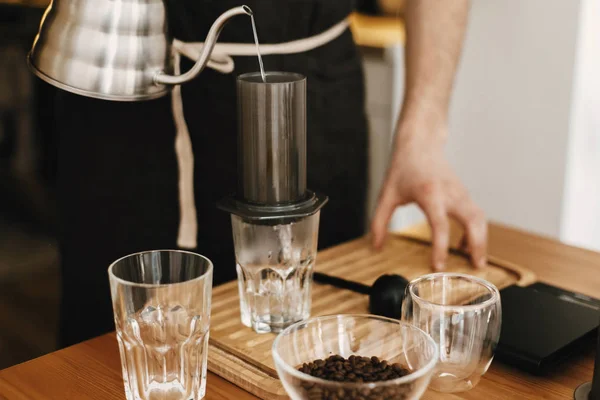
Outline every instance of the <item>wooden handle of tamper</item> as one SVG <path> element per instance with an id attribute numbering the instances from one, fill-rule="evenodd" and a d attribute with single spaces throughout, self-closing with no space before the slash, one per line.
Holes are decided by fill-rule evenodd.
<path id="1" fill-rule="evenodd" d="M 587 382 L 581 385 L 575 390 L 574 397 L 575 400 L 600 400 L 600 323 L 599 325 L 597 335 L 597 342 L 596 346 L 594 368 L 593 377 L 591 382 Z"/>

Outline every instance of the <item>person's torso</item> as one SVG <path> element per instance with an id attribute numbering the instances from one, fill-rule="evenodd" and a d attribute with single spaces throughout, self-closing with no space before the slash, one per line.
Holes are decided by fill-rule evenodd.
<path id="1" fill-rule="evenodd" d="M 355 0 L 247 0 L 243 2 L 236 0 L 170 0 L 168 3 L 170 30 L 175 37 L 184 41 L 203 41 L 210 27 L 220 14 L 231 8 L 245 4 L 253 10 L 258 32 L 259 40 L 268 43 L 284 42 L 299 39 L 319 33 L 345 18 L 353 11 Z M 253 41 L 250 19 L 241 16 L 235 18 L 228 23 L 221 33 L 219 41 L 225 42 L 248 43 Z"/>
<path id="2" fill-rule="evenodd" d="M 310 153 L 314 155 L 318 152 L 323 155 L 323 162 L 331 161 L 333 153 L 336 157 L 343 157 L 344 152 L 339 151 L 342 144 L 354 143 L 353 149 L 366 149 L 366 121 L 364 113 L 364 91 L 361 59 L 349 28 L 330 42 L 312 50 L 293 54 L 272 54 L 263 56 L 265 71 L 285 71 L 299 73 L 307 77 L 307 130 L 311 132 Z M 242 2 L 238 0 L 170 0 L 173 6 L 170 10 L 172 24 L 178 24 L 172 31 L 177 39 L 190 42 L 204 41 L 207 33 L 216 18 L 228 9 L 244 4 L 253 10 L 256 21 L 258 37 L 261 44 L 282 43 L 305 38 L 321 33 L 346 18 L 352 11 L 355 0 L 249 0 Z M 226 149 L 236 148 L 235 137 L 237 131 L 236 108 L 236 77 L 240 74 L 258 71 L 258 62 L 256 56 L 235 56 L 235 70 L 228 75 L 207 68 L 196 78 L 182 87 L 183 101 L 195 148 L 223 149 L 215 152 L 220 155 L 226 153 Z M 254 39 L 250 18 L 241 15 L 235 17 L 226 24 L 218 39 L 219 43 L 252 43 Z M 232 155 L 230 160 L 221 164 L 231 164 L 231 177 L 235 175 L 235 159 Z M 190 69 L 193 62 L 183 58 L 182 71 Z M 351 156 L 357 159 L 356 165 L 362 165 L 363 153 Z M 317 169 L 321 164 L 317 157 L 311 161 Z M 207 169 L 213 163 L 207 159 Z M 347 168 L 340 163 L 340 169 Z"/>

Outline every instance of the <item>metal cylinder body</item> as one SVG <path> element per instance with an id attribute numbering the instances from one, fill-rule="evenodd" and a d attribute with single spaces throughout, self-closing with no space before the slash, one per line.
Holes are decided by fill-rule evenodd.
<path id="1" fill-rule="evenodd" d="M 239 76 L 237 82 L 238 108 L 238 194 L 243 201 L 260 205 L 280 205 L 293 203 L 304 199 L 306 195 L 306 78 L 299 74 L 284 72 L 268 72 L 264 83 L 259 72 Z"/>
<path id="2" fill-rule="evenodd" d="M 33 72 L 43 80 L 62 89 L 81 95 L 108 100 L 133 101 L 157 98 L 168 93 L 169 88 L 163 85 L 154 85 L 153 78 L 159 71 L 172 73 L 173 69 L 170 50 L 171 42 L 167 21 L 167 11 L 163 0 L 133 0 L 122 2 L 110 0 L 55 0 L 47 7 L 28 59 Z"/>
<path id="3" fill-rule="evenodd" d="M 46 10 L 28 58 L 31 69 L 41 79 L 64 90 L 89 97 L 117 101 L 139 101 L 157 98 L 167 94 L 171 85 L 181 84 L 192 79 L 200 73 L 206 65 L 222 28 L 229 19 L 237 15 L 252 15 L 252 10 L 245 6 L 234 7 L 220 15 L 210 29 L 199 57 L 192 69 L 181 75 L 171 76 L 174 71 L 172 45 L 172 39 L 168 27 L 166 0 L 53 0 Z"/>

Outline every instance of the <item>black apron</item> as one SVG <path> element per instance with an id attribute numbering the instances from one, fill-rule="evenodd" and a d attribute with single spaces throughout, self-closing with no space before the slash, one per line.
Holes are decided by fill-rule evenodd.
<path id="1" fill-rule="evenodd" d="M 58 91 L 56 100 L 59 141 L 58 181 L 62 278 L 60 345 L 65 346 L 114 330 L 107 269 L 111 262 L 127 254 L 145 250 L 175 248 L 179 223 L 178 172 L 174 147 L 175 131 L 169 97 L 151 101 L 132 103 L 101 101 Z M 309 188 L 327 194 L 331 199 L 322 211 L 318 247 L 328 247 L 364 234 L 368 142 L 361 61 L 349 30 L 332 42 L 309 52 L 293 55 L 264 56 L 265 69 L 302 73 L 307 77 L 307 184 Z M 237 168 L 235 78 L 239 74 L 258 70 L 257 57 L 234 57 L 235 71 L 231 74 L 222 74 L 207 68 L 193 81 L 182 86 L 183 105 L 194 152 L 194 181 L 198 223 L 198 244 L 195 251 L 210 258 L 214 264 L 214 286 L 235 279 L 235 264 L 230 216 L 216 208 L 216 201 L 236 190 Z M 352 11 L 352 0 L 250 0 L 245 2 L 255 13 L 259 39 L 264 43 L 280 43 L 318 34 L 340 21 Z M 176 38 L 186 41 L 203 41 L 214 20 L 225 10 L 240 5 L 238 0 L 170 0 L 169 8 L 171 30 Z M 219 38 L 220 42 L 249 43 L 253 41 L 250 20 L 238 15 L 226 25 Z M 189 69 L 193 63 L 182 57 L 182 71 Z"/>

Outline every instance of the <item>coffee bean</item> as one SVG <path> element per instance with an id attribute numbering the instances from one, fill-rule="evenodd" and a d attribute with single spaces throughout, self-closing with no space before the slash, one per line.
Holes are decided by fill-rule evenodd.
<path id="1" fill-rule="evenodd" d="M 399 363 L 391 364 L 386 360 L 382 360 L 375 356 L 371 357 L 351 356 L 347 359 L 339 355 L 333 355 L 325 359 L 321 359 L 302 364 L 299 370 L 304 373 L 322 379 L 332 381 L 332 386 L 313 382 L 302 384 L 306 393 L 306 397 L 311 400 L 370 400 L 405 399 L 412 390 L 412 383 L 386 387 L 353 389 L 334 386 L 335 382 L 344 383 L 378 382 L 401 377 L 411 373 Z"/>

